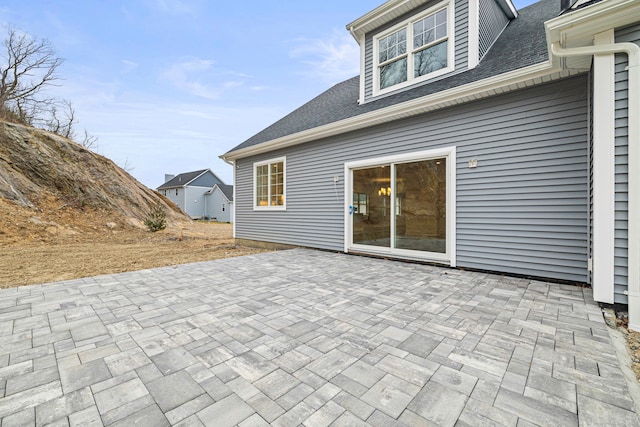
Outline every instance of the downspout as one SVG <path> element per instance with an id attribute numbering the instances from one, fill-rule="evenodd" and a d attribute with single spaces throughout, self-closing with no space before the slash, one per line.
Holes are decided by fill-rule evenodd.
<path id="1" fill-rule="evenodd" d="M 589 56 L 599 54 L 607 54 L 624 53 L 628 55 L 628 192 L 628 289 L 625 293 L 628 297 L 629 329 L 640 332 L 640 46 L 629 42 L 571 48 L 561 48 L 557 42 L 551 44 L 551 52 L 554 56 L 563 57 Z"/>

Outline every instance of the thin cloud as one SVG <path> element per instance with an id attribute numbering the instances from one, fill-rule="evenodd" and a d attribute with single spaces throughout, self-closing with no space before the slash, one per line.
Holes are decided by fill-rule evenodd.
<path id="1" fill-rule="evenodd" d="M 297 59 L 301 59 L 306 66 L 302 73 L 314 79 L 319 79 L 329 84 L 333 84 L 354 76 L 358 74 L 360 53 L 359 47 L 350 35 L 342 31 L 335 30 L 330 36 L 320 39 L 300 39 L 296 40 L 297 46 L 290 51 L 290 57 Z"/>
<path id="2" fill-rule="evenodd" d="M 164 13 L 171 14 L 177 14 L 196 15 L 199 7 L 198 2 L 183 0 L 156 0 L 152 3 L 157 9 Z"/>
<path id="3" fill-rule="evenodd" d="M 122 59 L 121 62 L 123 65 L 122 73 L 128 73 L 138 68 L 139 64 L 133 61 L 128 60 L 126 59 Z"/>
<path id="4" fill-rule="evenodd" d="M 177 88 L 184 90 L 189 94 L 208 99 L 218 99 L 221 93 L 221 89 L 209 86 L 199 80 L 205 72 L 209 72 L 214 63 L 212 60 L 208 60 L 197 58 L 186 61 L 174 64 L 162 73 L 161 78 L 167 81 Z"/>
<path id="5" fill-rule="evenodd" d="M 192 95 L 211 100 L 219 99 L 224 92 L 243 86 L 244 82 L 240 79 L 242 74 L 231 72 L 222 72 L 214 70 L 214 61 L 198 58 L 193 58 L 188 60 L 172 65 L 161 74 L 161 78 L 169 82 L 174 86 Z M 222 81 L 222 76 L 231 77 L 231 80 Z M 216 83 L 210 83 L 212 79 Z"/>

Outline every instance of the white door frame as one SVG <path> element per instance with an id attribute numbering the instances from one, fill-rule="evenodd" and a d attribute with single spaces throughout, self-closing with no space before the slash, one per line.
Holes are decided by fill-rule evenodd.
<path id="1" fill-rule="evenodd" d="M 344 168 L 345 183 L 344 188 L 344 252 L 363 252 L 394 257 L 436 262 L 456 267 L 456 147 L 446 147 L 437 149 L 359 160 L 345 163 Z M 393 174 L 393 164 L 433 159 L 436 158 L 445 158 L 447 162 L 446 201 L 447 205 L 446 218 L 446 254 L 440 254 L 418 251 L 375 247 L 364 245 L 353 245 L 352 207 L 353 201 L 353 170 L 391 164 Z M 392 179 L 392 191 L 395 195 L 395 184 Z M 394 213 L 393 206 L 396 200 L 392 200 L 392 214 Z M 392 221 L 391 229 L 394 234 Z"/>

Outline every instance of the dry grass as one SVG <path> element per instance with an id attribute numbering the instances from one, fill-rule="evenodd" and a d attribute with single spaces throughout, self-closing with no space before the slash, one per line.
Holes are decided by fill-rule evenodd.
<path id="1" fill-rule="evenodd" d="M 0 288 L 12 287 L 129 271 L 258 253 L 264 250 L 235 245 L 232 236 L 232 226 L 229 224 L 193 222 L 154 233 L 134 229 L 101 231 L 100 233 L 82 233 L 60 236 L 55 239 L 23 239 L 19 241 L 5 242 L 0 253 Z"/>

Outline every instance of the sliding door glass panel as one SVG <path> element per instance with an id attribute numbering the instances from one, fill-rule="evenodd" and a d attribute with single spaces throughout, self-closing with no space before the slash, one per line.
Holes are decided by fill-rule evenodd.
<path id="1" fill-rule="evenodd" d="M 440 253 L 446 253 L 446 158 L 428 160 L 395 165 L 396 196 L 395 201 L 395 248 Z"/>
<path id="2" fill-rule="evenodd" d="M 390 165 L 353 170 L 353 216 L 353 243 L 390 248 L 391 223 L 390 218 L 391 212 L 390 201 L 391 194 Z"/>

